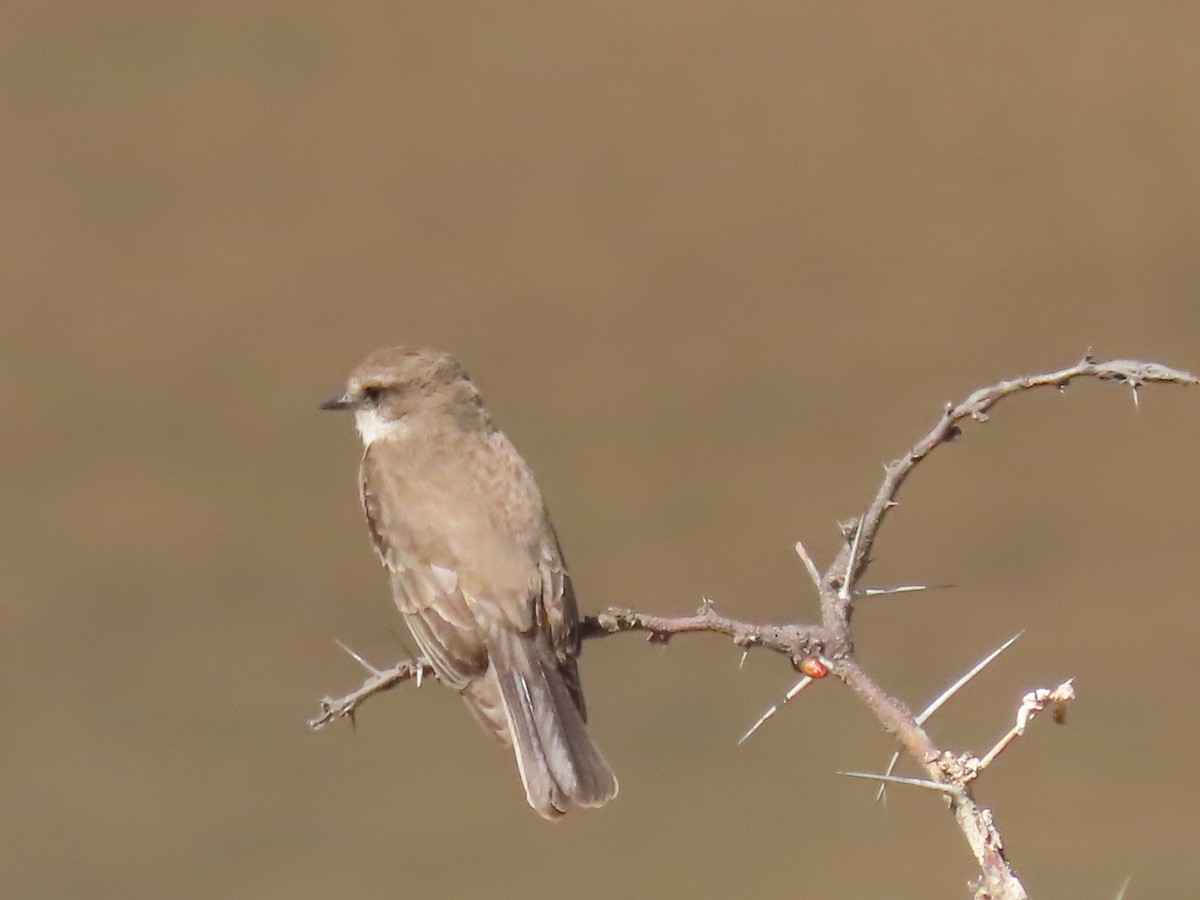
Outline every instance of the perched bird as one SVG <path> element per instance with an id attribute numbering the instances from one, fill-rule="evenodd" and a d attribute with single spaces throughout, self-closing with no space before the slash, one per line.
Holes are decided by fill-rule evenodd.
<path id="1" fill-rule="evenodd" d="M 478 390 L 460 363 L 449 354 L 431 349 L 402 347 L 377 350 L 352 372 L 343 394 L 322 404 L 323 409 L 353 411 L 364 449 L 361 465 L 361 500 L 375 549 L 389 573 L 393 597 L 417 643 L 442 681 L 459 692 L 483 728 L 512 746 L 529 805 L 546 819 L 563 815 L 570 806 L 601 806 L 617 794 L 617 779 L 589 736 L 576 659 L 580 649 L 576 600 L 557 538 L 531 470 L 504 433 L 495 426 Z"/>

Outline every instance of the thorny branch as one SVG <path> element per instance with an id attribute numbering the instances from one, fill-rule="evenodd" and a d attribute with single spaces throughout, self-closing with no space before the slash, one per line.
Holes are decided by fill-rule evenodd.
<path id="1" fill-rule="evenodd" d="M 1004 398 L 1035 388 L 1053 387 L 1063 391 L 1072 380 L 1089 377 L 1121 384 L 1131 389 L 1136 405 L 1140 388 L 1150 383 L 1200 384 L 1195 375 L 1151 362 L 1128 360 L 1095 361 L 1090 354 L 1074 365 L 1052 372 L 1008 380 L 977 390 L 960 403 L 947 405 L 933 428 L 900 457 L 885 465 L 885 477 L 863 514 L 842 528 L 846 541 L 831 565 L 821 574 L 800 543 L 796 548 L 818 588 L 822 615 L 821 624 L 758 624 L 719 615 L 707 600 L 693 615 L 661 616 L 614 608 L 584 619 L 580 633 L 587 639 L 632 631 L 643 632 L 651 642 L 664 643 L 677 634 L 709 632 L 729 637 L 738 648 L 760 647 L 786 655 L 794 667 L 812 676 L 806 664 L 814 658 L 852 689 L 928 775 L 929 781 L 873 776 L 882 780 L 931 786 L 944 796 L 980 867 L 981 876 L 974 889 L 975 900 L 1020 900 L 1028 895 L 1006 860 L 1000 835 L 989 810 L 976 804 L 970 785 L 1003 748 L 1023 730 L 1028 717 L 1049 703 L 1058 713 L 1073 696 L 1069 682 L 1054 691 L 1040 689 L 1026 696 L 1016 727 L 982 759 L 969 754 L 957 755 L 937 747 L 922 727 L 925 717 L 914 715 L 901 701 L 890 696 L 862 669 L 854 655 L 851 622 L 856 592 L 853 587 L 866 571 L 879 530 L 907 477 L 934 449 L 959 437 L 964 420 L 987 422 L 989 412 Z M 338 717 L 353 717 L 364 700 L 405 681 L 434 675 L 427 659 L 416 658 L 379 671 L 368 665 L 370 677 L 356 690 L 340 698 L 321 700 L 321 714 L 308 723 L 317 730 Z"/>

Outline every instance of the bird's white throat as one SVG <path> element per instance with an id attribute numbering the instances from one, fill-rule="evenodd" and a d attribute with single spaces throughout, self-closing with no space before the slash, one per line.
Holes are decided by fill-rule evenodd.
<path id="1" fill-rule="evenodd" d="M 377 440 L 384 438 L 400 437 L 407 429 L 409 425 L 402 419 L 389 419 L 382 416 L 376 409 L 366 408 L 360 408 L 355 411 L 355 424 L 365 448 L 368 447 Z"/>

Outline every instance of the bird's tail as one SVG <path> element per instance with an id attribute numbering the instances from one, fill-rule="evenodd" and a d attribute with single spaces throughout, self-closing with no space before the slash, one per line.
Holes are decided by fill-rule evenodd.
<path id="1" fill-rule="evenodd" d="M 530 806 L 546 819 L 563 815 L 570 806 L 598 807 L 615 797 L 619 788 L 615 776 L 588 733 L 574 660 L 560 661 L 542 639 L 509 631 L 503 634 L 490 647 L 491 664 L 485 677 L 472 683 L 462 694 L 484 727 L 494 728 L 500 737 L 511 743 Z"/>

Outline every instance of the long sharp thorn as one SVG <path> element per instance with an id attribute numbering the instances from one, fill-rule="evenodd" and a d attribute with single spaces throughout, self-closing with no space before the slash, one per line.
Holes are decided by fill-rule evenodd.
<path id="1" fill-rule="evenodd" d="M 769 708 L 750 728 L 737 742 L 738 746 L 742 745 L 752 735 L 769 719 L 777 713 L 779 709 L 812 683 L 813 679 L 808 676 L 804 676 L 787 692 L 781 702 Z"/>
<path id="2" fill-rule="evenodd" d="M 859 596 L 873 596 L 933 590 L 954 587 L 951 583 L 936 583 L 932 584 L 901 585 L 888 588 L 868 588 L 855 591 Z"/>
<path id="3" fill-rule="evenodd" d="M 902 585 L 889 588 L 873 588 L 861 589 L 854 591 L 855 594 L 866 597 L 888 595 L 912 592 L 916 592 L 928 590 L 931 587 L 927 585 Z"/>
<path id="4" fill-rule="evenodd" d="M 369 663 L 360 655 L 341 641 L 335 638 L 335 643 L 369 672 L 373 675 L 380 675 L 381 671 Z"/>
<path id="5" fill-rule="evenodd" d="M 899 751 L 894 751 L 885 770 L 885 774 L 890 777 L 899 761 L 900 755 Z M 876 802 L 884 801 L 886 794 L 886 783 L 881 783 L 876 795 Z"/>
<path id="6" fill-rule="evenodd" d="M 1123 900 L 1131 881 L 1132 876 L 1127 876 L 1121 885 L 1114 899 L 1115 900 Z"/>
<path id="7" fill-rule="evenodd" d="M 814 584 L 819 590 L 821 586 L 821 576 L 812 558 L 801 541 L 797 541 L 795 545 L 795 551 L 802 561 L 810 577 Z"/>
<path id="8" fill-rule="evenodd" d="M 778 711 L 779 704 L 770 707 L 766 711 L 750 728 L 750 729 L 740 737 L 736 745 L 740 746 L 747 740 L 771 717 Z"/>
<path id="9" fill-rule="evenodd" d="M 809 686 L 814 680 L 811 676 L 806 675 L 801 679 L 786 693 L 782 702 L 785 704 L 791 700 L 803 690 Z"/>
<path id="10" fill-rule="evenodd" d="M 865 511 L 859 518 L 851 546 L 851 551 L 842 585 L 839 591 L 839 598 L 844 602 L 849 601 L 851 594 L 852 582 L 856 571 L 860 544 L 865 518 Z"/>
<path id="11" fill-rule="evenodd" d="M 925 708 L 916 718 L 917 724 L 923 724 L 956 693 L 1023 635 L 1023 630 L 1014 635 L 982 659 L 970 670 L 962 676 Z"/>
<path id="12" fill-rule="evenodd" d="M 944 785 L 930 780 L 900 776 L 886 776 L 882 774 L 844 771 L 839 771 L 835 774 L 847 777 L 881 781 L 918 787 L 943 793 L 955 793 L 956 789 L 950 785 Z"/>

